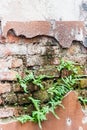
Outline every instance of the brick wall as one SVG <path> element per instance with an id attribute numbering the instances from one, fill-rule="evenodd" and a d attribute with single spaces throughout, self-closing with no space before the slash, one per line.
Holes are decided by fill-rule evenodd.
<path id="1" fill-rule="evenodd" d="M 16 117 L 20 115 L 30 113 L 33 109 L 33 107 L 29 101 L 28 98 L 30 95 L 36 98 L 42 99 L 41 100 L 43 105 L 49 98 L 48 94 L 46 91 L 46 87 L 50 87 L 52 80 L 50 80 L 46 81 L 45 85 L 45 89 L 44 91 L 40 90 L 35 86 L 31 84 L 30 85 L 29 87 L 30 93 L 27 94 L 23 92 L 23 90 L 19 85 L 16 78 L 16 75 L 19 74 L 23 77 L 25 69 L 27 69 L 33 71 L 35 75 L 43 74 L 55 76 L 53 77 L 58 78 L 61 74 L 57 71 L 56 66 L 59 65 L 61 58 L 65 60 L 70 60 L 75 62 L 79 65 L 80 65 L 84 66 L 82 70 L 80 70 L 79 74 L 87 74 L 87 49 L 82 42 L 85 42 L 79 40 L 79 38 L 77 42 L 75 37 L 78 35 L 81 37 L 83 35 L 84 37 L 84 30 L 81 22 L 71 23 L 70 24 L 71 28 L 70 26 L 67 30 L 67 25 L 68 27 L 70 23 L 58 22 L 54 30 L 53 26 L 50 27 L 50 23 L 44 22 L 41 23 L 37 22 L 37 25 L 34 23 L 27 26 L 22 28 L 23 25 L 24 27 L 24 23 L 20 23 L 13 24 L 10 23 L 5 26 L 3 30 L 4 30 L 3 35 L 1 35 L 0 52 L 0 118 L 3 119 L 16 116 Z M 81 82 L 80 87 L 82 89 L 77 92 L 85 97 L 87 97 L 86 93 L 87 93 L 86 87 L 87 89 L 87 87 L 86 78 L 84 83 Z M 72 30 L 70 29 L 75 29 L 73 30 L 75 34 L 71 35 L 70 34 Z M 24 32 L 28 27 L 30 31 L 26 31 L 26 33 L 24 36 Z M 25 110 L 24 108 L 27 104 L 28 108 L 28 109 Z M 83 30 L 83 34 L 81 34 L 81 29 Z M 31 31 L 30 29 L 30 25 L 32 25 Z M 45 32 L 44 30 L 45 27 Z M 36 32 L 34 31 L 37 30 Z"/>

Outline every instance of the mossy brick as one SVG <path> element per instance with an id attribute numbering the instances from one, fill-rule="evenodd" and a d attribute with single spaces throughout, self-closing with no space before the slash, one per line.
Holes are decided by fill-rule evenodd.
<path id="1" fill-rule="evenodd" d="M 29 96 L 32 96 L 29 94 L 24 93 L 20 94 L 17 94 L 17 98 L 18 102 L 19 105 L 28 104 L 30 104 Z"/>
<path id="2" fill-rule="evenodd" d="M 77 65 L 75 66 L 77 70 L 77 74 L 80 75 L 84 75 L 85 73 L 85 67 L 80 65 Z"/>
<path id="3" fill-rule="evenodd" d="M 26 114 L 31 115 L 32 111 L 36 109 L 34 108 L 33 104 L 28 104 L 30 105 L 20 105 L 22 106 L 19 105 L 14 107 L 17 112 L 17 114 L 15 114 L 15 117 L 20 116 Z"/>
<path id="4" fill-rule="evenodd" d="M 85 98 L 87 99 L 87 90 L 85 89 L 81 90 L 83 89 L 78 89 L 76 90 L 78 94 L 78 96 L 82 96 L 80 97 Z"/>
<path id="5" fill-rule="evenodd" d="M 80 87 L 83 88 L 87 88 L 87 78 L 83 78 L 85 79 L 80 80 Z"/>
<path id="6" fill-rule="evenodd" d="M 33 95 L 34 98 L 37 99 L 41 100 L 42 104 L 44 102 L 47 102 L 49 100 L 49 96 L 47 91 L 45 90 L 39 90 L 41 91 L 34 92 Z"/>
<path id="7" fill-rule="evenodd" d="M 52 65 L 46 65 L 42 67 L 41 67 L 37 70 L 34 71 L 34 73 L 36 76 L 43 75 L 51 76 L 55 77 L 59 77 L 60 75 L 59 71 L 57 70 L 56 66 Z"/>
<path id="8" fill-rule="evenodd" d="M 17 103 L 17 97 L 15 93 L 11 92 L 12 93 L 7 93 L 2 95 L 3 104 L 5 104 L 6 106 L 6 104 L 10 105 L 16 103 Z"/>

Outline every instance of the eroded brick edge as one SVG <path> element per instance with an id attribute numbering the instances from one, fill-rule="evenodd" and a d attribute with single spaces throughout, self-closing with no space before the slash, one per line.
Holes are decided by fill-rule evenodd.
<path id="1" fill-rule="evenodd" d="M 71 45 L 73 41 L 78 41 L 82 43 L 86 48 L 87 46 L 87 38 L 86 34 L 87 36 L 86 26 L 84 22 L 82 21 L 49 21 L 51 22 L 45 21 L 38 21 L 26 22 L 22 22 L 10 21 L 6 23 L 2 30 L 2 35 L 5 37 L 7 37 L 9 31 L 13 30 L 15 34 L 13 35 L 20 36 L 25 36 L 27 38 L 32 38 L 38 36 L 49 36 L 55 38 L 60 44 L 63 48 L 69 48 Z"/>

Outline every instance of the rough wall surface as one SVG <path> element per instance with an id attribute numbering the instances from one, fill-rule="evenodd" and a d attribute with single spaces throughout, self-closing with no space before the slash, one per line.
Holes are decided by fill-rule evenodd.
<path id="1" fill-rule="evenodd" d="M 47 80 L 47 82 L 43 83 L 45 87 L 44 91 L 39 90 L 38 87 L 31 84 L 29 85 L 29 89 L 30 93 L 24 93 L 23 90 L 17 82 L 16 77 L 17 73 L 23 76 L 26 68 L 33 72 L 37 76 L 41 74 L 51 75 L 55 77 L 55 79 L 60 77 L 60 74 L 56 68 L 57 65 L 59 65 L 61 59 L 74 61 L 79 66 L 84 66 L 80 71 L 79 69 L 79 74 L 87 74 L 87 22 L 86 24 L 87 18 L 87 0 L 62 0 L 64 1 L 58 0 L 0 0 L 0 17 L 1 21 L 0 34 L 0 119 L 1 117 L 0 124 L 0 130 L 9 130 L 13 128 L 13 130 L 23 130 L 31 128 L 30 130 L 39 130 L 39 127 L 35 124 L 29 123 L 22 125 L 20 123 L 16 122 L 11 123 L 7 123 L 8 119 L 12 119 L 13 117 L 17 117 L 24 114 L 31 114 L 32 110 L 34 110 L 33 105 L 29 102 L 28 97 L 31 96 L 40 99 L 42 104 L 44 104 L 49 100 L 49 96 L 46 90 L 51 86 L 52 80 Z M 86 114 L 82 112 L 81 104 L 77 100 L 77 98 L 74 92 L 72 92 L 64 98 L 63 103 L 66 109 L 64 110 L 61 108 L 56 109 L 56 111 L 60 117 L 60 121 L 55 119 L 51 113 L 47 114 L 48 122 L 42 122 L 43 130 L 49 130 L 53 129 L 62 130 L 87 130 L 87 118 Z M 84 78 L 84 82 L 82 80 L 79 86 L 81 88 L 76 92 L 80 95 L 87 98 L 87 78 Z M 67 72 L 61 72 L 61 76 L 67 75 Z M 57 124 L 54 126 L 53 124 L 51 128 L 52 123 Z M 27 109 L 24 108 L 27 104 Z M 6 122 L 3 124 L 1 123 Z"/>
<path id="2" fill-rule="evenodd" d="M 23 76 L 26 68 L 30 70 L 31 71 L 33 71 L 34 75 L 38 76 L 40 74 L 51 75 L 55 77 L 56 78 L 60 77 L 60 74 L 56 68 L 57 65 L 59 65 L 61 59 L 73 61 L 79 66 L 81 65 L 84 66 L 83 69 L 79 70 L 79 74 L 87 74 L 87 49 L 84 45 L 80 40 L 76 41 L 75 37 L 79 35 L 84 37 L 86 32 L 83 25 L 84 25 L 83 22 L 74 22 L 70 22 L 70 24 L 66 22 L 56 22 L 57 24 L 55 30 L 51 29 L 50 23 L 48 22 L 34 22 L 30 22 L 26 24 L 26 28 L 23 23 L 17 22 L 14 23 L 12 22 L 6 24 L 5 28 L 3 33 L 5 37 L 1 36 L 0 51 L 0 118 L 4 120 L 24 114 L 31 114 L 32 110 L 34 110 L 33 105 L 29 102 L 28 97 L 31 96 L 35 98 L 39 98 L 43 104 L 49 100 L 49 95 L 46 90 L 50 87 L 52 80 L 47 80 L 47 82 L 43 83 L 45 87 L 45 90 L 40 90 L 35 86 L 31 84 L 29 86 L 29 93 L 24 93 L 23 90 L 17 82 L 16 79 L 16 75 L 19 74 Z M 76 117 L 77 109 L 74 110 L 74 101 L 73 99 L 73 104 L 71 109 L 69 107 L 67 112 L 63 110 L 64 114 L 64 118 L 61 114 L 63 122 L 65 123 L 66 118 L 66 116 L 68 121 L 68 115 L 67 117 L 66 113 L 71 110 L 72 113 L 72 119 L 74 122 L 80 119 L 80 121 L 78 121 L 76 125 L 70 126 L 69 129 L 73 128 L 77 130 L 77 127 L 86 130 L 86 125 L 85 127 L 82 123 L 83 113 L 80 111 L 77 117 Z M 86 78 L 85 77 L 84 82 L 81 82 L 79 91 L 77 91 L 77 92 L 85 97 L 87 97 L 86 93 L 87 93 L 86 87 L 87 88 Z M 71 34 L 71 30 L 73 28 L 74 32 L 76 31 L 75 35 L 70 35 Z M 0 125 L 3 130 L 7 130 L 7 129 L 4 125 Z M 46 125 L 47 129 L 46 130 L 50 130 L 50 125 L 48 129 L 47 124 L 43 124 L 43 128 L 44 130 L 44 125 Z M 66 72 L 62 72 L 61 76 L 67 75 L 67 73 Z M 17 123 L 18 124 L 13 123 L 15 128 L 16 126 L 19 127 L 21 126 Z M 65 129 L 61 127 L 61 130 L 67 130 L 68 125 Z M 57 35 L 58 34 L 59 41 L 57 40 L 57 36 L 55 35 L 55 31 Z M 25 31 L 27 27 L 30 31 L 31 32 Z M 67 40 L 66 40 L 69 34 L 70 36 L 67 42 Z M 51 117 L 47 119 L 55 120 Z M 30 25 L 32 25 L 32 29 L 30 29 Z M 68 105 L 66 102 L 66 107 L 67 109 Z M 10 126 L 8 123 L 8 127 L 10 130 Z M 63 37 L 64 36 L 63 42 L 61 42 Z M 37 125 L 36 127 L 37 130 L 39 129 Z M 27 109 L 25 109 L 26 104 L 27 105 Z M 21 27 L 21 26 L 25 27 L 25 29 Z M 57 124 L 59 122 L 58 121 L 54 120 L 56 121 Z M 31 130 L 34 129 L 32 126 Z M 74 121 L 74 116 L 76 119 Z M 66 27 L 69 26 L 69 28 Z M 62 111 L 61 108 L 60 111 Z M 26 127 L 28 127 L 27 124 Z M 57 126 L 54 127 L 57 128 Z"/>

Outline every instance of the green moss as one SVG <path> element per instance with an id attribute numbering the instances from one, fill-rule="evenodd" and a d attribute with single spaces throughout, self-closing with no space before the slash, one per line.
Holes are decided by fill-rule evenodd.
<path id="1" fill-rule="evenodd" d="M 35 99 L 37 99 L 41 100 L 41 103 L 49 101 L 49 96 L 47 92 L 48 91 L 43 90 L 45 91 L 41 90 L 37 92 L 33 92 L 35 93 L 33 95 Z"/>
<path id="2" fill-rule="evenodd" d="M 57 67 L 53 65 L 49 66 L 51 65 L 46 65 L 48 66 L 44 66 L 44 67 L 34 71 L 34 75 L 36 76 L 43 75 L 48 75 L 56 77 L 59 77 L 60 75 L 59 71 L 55 68 Z"/>
<path id="3" fill-rule="evenodd" d="M 83 88 L 87 88 L 87 78 L 83 78 L 85 79 L 80 80 L 80 87 Z"/>
<path id="4" fill-rule="evenodd" d="M 84 67 L 79 65 L 78 67 L 77 65 L 75 66 L 77 69 L 77 75 L 84 75 Z"/>

